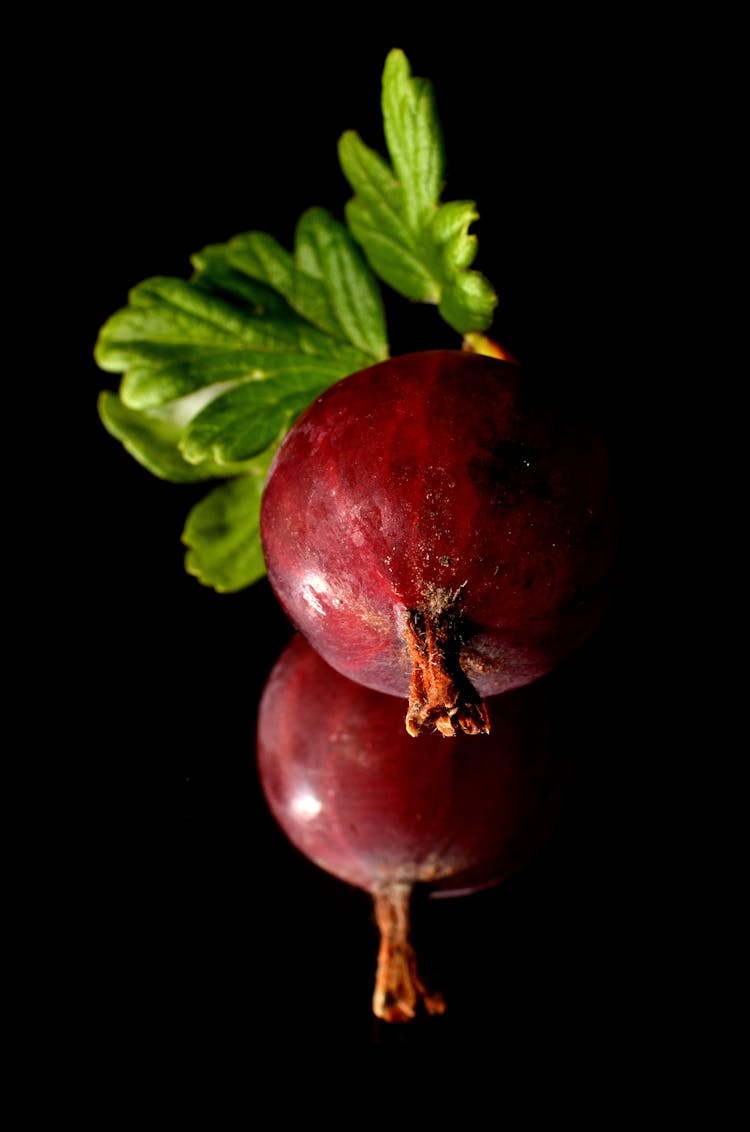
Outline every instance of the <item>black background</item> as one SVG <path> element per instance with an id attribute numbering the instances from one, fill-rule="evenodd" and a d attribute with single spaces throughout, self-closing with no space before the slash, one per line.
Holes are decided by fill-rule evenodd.
<path id="1" fill-rule="evenodd" d="M 487 1057 L 497 1088 L 558 1073 L 582 1099 L 604 1081 L 623 1096 L 659 1075 L 660 1038 L 671 1014 L 668 865 L 657 852 L 651 821 L 657 788 L 666 777 L 659 630 L 654 631 L 655 530 L 661 518 L 651 479 L 653 447 L 643 395 L 655 357 L 653 292 L 662 264 L 650 234 L 667 212 L 659 175 L 673 138 L 674 104 L 657 79 L 663 45 L 637 27 L 587 31 L 565 20 L 533 32 L 503 23 L 493 37 L 471 29 L 424 36 L 394 23 L 348 30 L 338 43 L 317 24 L 240 29 L 215 17 L 210 24 L 156 34 L 146 23 L 100 41 L 61 77 L 62 99 L 51 126 L 82 274 L 68 320 L 80 398 L 81 462 L 74 469 L 86 569 L 78 562 L 68 611 L 85 664 L 75 670 L 82 772 L 75 775 L 65 837 L 75 856 L 65 887 L 66 924 L 99 1072 L 136 1084 L 189 1070 L 196 1088 L 212 1066 L 257 1089 L 259 1072 L 279 1059 L 294 1072 L 349 1063 L 401 1076 L 418 1063 L 441 1067 Z M 154 274 L 188 275 L 190 252 L 256 227 L 291 245 L 296 218 L 313 203 L 341 214 L 349 192 L 337 165 L 336 139 L 348 127 L 382 151 L 379 100 L 381 66 L 391 46 L 404 47 L 416 73 L 433 79 L 448 158 L 446 199 L 474 198 L 480 207 L 478 267 L 490 277 L 500 297 L 493 333 L 534 373 L 564 389 L 589 412 L 609 444 L 623 502 L 627 534 L 619 591 L 604 627 L 560 677 L 570 688 L 572 739 L 579 757 L 569 813 L 555 843 L 528 871 L 495 890 L 451 901 L 416 897 L 414 931 L 426 976 L 448 999 L 446 1017 L 390 1028 L 371 1018 L 370 1000 L 377 942 L 368 897 L 318 870 L 289 847 L 265 810 L 252 761 L 255 714 L 264 679 L 291 632 L 265 581 L 238 595 L 218 596 L 184 574 L 179 532 L 200 491 L 159 482 L 139 467 L 103 429 L 96 415 L 97 392 L 117 385 L 91 359 L 97 329 L 137 282 Z M 392 352 L 456 342 L 434 313 L 389 300 Z"/>

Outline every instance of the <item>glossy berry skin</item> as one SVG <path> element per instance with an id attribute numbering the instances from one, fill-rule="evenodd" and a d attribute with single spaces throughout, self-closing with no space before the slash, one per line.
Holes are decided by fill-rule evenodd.
<path id="1" fill-rule="evenodd" d="M 373 691 L 344 678 L 329 667 L 297 634 L 271 671 L 260 704 L 257 738 L 257 757 L 260 780 L 271 811 L 288 837 L 307 858 L 339 879 L 375 894 L 421 882 L 454 895 L 496 883 L 525 864 L 546 843 L 558 820 L 564 800 L 569 760 L 564 746 L 556 736 L 555 717 L 547 680 L 502 696 L 493 707 L 493 727 L 490 736 L 444 738 L 433 731 L 412 739 L 404 730 L 402 706 L 397 698 Z"/>
<path id="2" fill-rule="evenodd" d="M 549 409 L 513 364 L 462 351 L 434 351 L 393 358 L 340 381 L 314 402 L 286 436 L 271 467 L 262 503 L 261 532 L 270 582 L 292 622 L 334 669 L 372 689 L 406 698 L 414 688 L 416 665 L 429 650 L 447 657 L 483 698 L 538 680 L 584 641 L 603 616 L 616 549 L 617 518 L 607 457 L 601 442 L 582 422 Z M 428 704 L 412 733 L 436 714 Z"/>

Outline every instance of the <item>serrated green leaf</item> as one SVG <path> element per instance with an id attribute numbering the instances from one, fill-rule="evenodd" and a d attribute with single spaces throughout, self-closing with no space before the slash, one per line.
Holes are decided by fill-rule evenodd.
<path id="1" fill-rule="evenodd" d="M 407 243 L 410 231 L 403 206 L 403 190 L 388 164 L 378 153 L 367 146 L 355 131 L 350 130 L 343 133 L 339 141 L 338 152 L 342 170 L 355 192 L 367 206 L 367 211 L 376 222 L 375 226 L 396 234 L 399 243 Z"/>
<path id="2" fill-rule="evenodd" d="M 439 308 L 441 315 L 448 324 L 455 327 L 459 322 L 466 327 L 464 334 L 481 331 L 490 325 L 497 300 L 495 293 L 487 279 L 478 272 L 471 272 L 457 275 L 445 288 Z"/>
<path id="3" fill-rule="evenodd" d="M 250 276 L 271 286 L 284 297 L 291 308 L 300 316 L 336 341 L 348 344 L 361 352 L 365 360 L 361 366 L 387 357 L 387 342 L 382 302 L 374 280 L 346 229 L 322 208 L 309 209 L 301 218 L 296 229 L 294 255 L 288 252 L 272 237 L 262 232 L 251 232 L 235 237 L 228 245 L 228 259 L 232 266 Z"/>
<path id="4" fill-rule="evenodd" d="M 265 381 L 261 385 L 243 384 L 234 387 L 214 400 L 192 420 L 180 445 L 185 458 L 192 463 L 208 460 L 220 464 L 247 460 L 261 452 L 284 433 L 299 414 L 321 392 L 331 384 L 327 374 L 315 376 L 309 367 L 296 374 L 287 371 L 282 377 Z"/>
<path id="5" fill-rule="evenodd" d="M 477 239 L 467 229 L 479 217 L 473 201 L 440 203 L 444 170 L 443 138 L 430 83 L 413 77 L 405 54 L 397 49 L 389 53 L 383 72 L 382 105 L 385 135 L 392 168 L 351 130 L 343 134 L 338 147 L 341 167 L 355 194 L 346 207 L 347 222 L 375 273 L 397 292 L 412 300 L 437 304 L 441 316 L 461 335 L 489 327 L 497 300 L 490 283 L 478 272 L 469 269 L 477 254 Z"/>
<path id="6" fill-rule="evenodd" d="M 246 312 L 257 318 L 289 318 L 290 312 L 287 302 L 269 287 L 232 266 L 229 261 L 227 244 L 208 245 L 190 258 L 195 270 L 192 281 L 199 287 L 237 305 Z"/>
<path id="7" fill-rule="evenodd" d="M 242 472 L 245 467 L 241 464 L 219 467 L 209 459 L 198 465 L 188 463 L 182 455 L 179 445 L 185 425 L 179 412 L 171 412 L 165 409 L 146 412 L 131 409 L 124 405 L 116 394 L 106 391 L 99 396 L 98 407 L 99 415 L 107 431 L 122 443 L 125 448 L 140 464 L 157 477 L 176 483 L 192 483 Z"/>
<path id="8" fill-rule="evenodd" d="M 370 356 L 375 361 L 383 360 L 389 354 L 383 305 L 379 290 L 372 274 L 367 267 L 358 248 L 345 228 L 323 209 L 313 208 L 303 214 L 297 227 L 295 237 L 295 259 L 299 270 L 317 279 L 327 292 L 335 319 L 346 341 Z"/>
<path id="9" fill-rule="evenodd" d="M 440 297 L 440 286 L 436 279 L 436 272 L 425 261 L 411 234 L 404 228 L 400 220 L 391 221 L 387 205 L 381 196 L 377 184 L 359 180 L 356 196 L 346 203 L 345 214 L 349 227 L 365 251 L 369 263 L 375 273 L 401 295 L 412 301 L 437 304 Z M 342 140 L 341 153 L 349 154 L 363 145 L 358 139 Z M 356 189 L 347 156 L 341 160 L 351 172 L 346 175 Z M 355 176 L 360 176 L 361 164 Z"/>
<path id="10" fill-rule="evenodd" d="M 331 382 L 370 363 L 366 355 L 348 344 L 335 342 L 290 311 L 287 318 L 262 318 L 243 313 L 227 302 L 187 281 L 161 276 L 143 282 L 130 293 L 130 305 L 115 313 L 101 329 L 95 352 L 97 363 L 105 370 L 124 373 L 120 388 L 121 401 L 132 409 L 154 408 L 212 384 L 242 381 L 259 381 L 286 371 L 299 372 L 309 358 L 314 373 L 328 373 Z"/>
<path id="11" fill-rule="evenodd" d="M 440 252 L 446 271 L 461 269 L 472 263 L 476 255 L 477 245 L 477 236 L 468 233 L 469 226 L 479 218 L 473 201 L 453 201 L 441 205 L 434 215 L 432 222 L 432 236 Z"/>
<path id="12" fill-rule="evenodd" d="M 298 271 L 292 254 L 268 233 L 252 231 L 233 237 L 228 246 L 228 255 L 231 264 L 249 276 L 267 283 L 283 296 L 289 305 L 310 324 L 335 338 L 339 337 L 339 328 L 333 316 L 328 299 L 323 288 L 313 279 Z"/>
<path id="13" fill-rule="evenodd" d="M 185 561 L 187 571 L 204 584 L 222 592 L 235 592 L 255 582 L 265 574 L 265 564 L 262 551 L 259 528 L 260 505 L 265 477 L 274 450 L 273 446 L 256 463 L 252 473 L 226 482 L 213 490 L 190 511 L 183 533 L 183 541 L 188 548 Z"/>
<path id="14" fill-rule="evenodd" d="M 436 107 L 432 85 L 428 80 L 412 77 L 409 63 L 403 51 L 395 50 L 389 53 L 384 66 L 381 101 L 386 142 L 396 176 L 402 187 L 405 212 L 409 228 L 416 233 L 429 224 L 443 187 L 444 169 L 444 153 L 442 131 Z"/>
<path id="15" fill-rule="evenodd" d="M 114 313 L 101 330 L 94 350 L 97 363 L 107 372 L 122 373 L 119 394 L 103 393 L 99 411 L 106 427 L 142 465 L 160 477 L 183 483 L 240 475 L 214 491 L 192 510 L 185 528 L 186 569 L 219 590 L 238 590 L 265 573 L 258 533 L 258 510 L 262 484 L 273 450 L 293 420 L 318 394 L 336 381 L 388 355 L 384 314 L 377 284 L 347 229 L 322 210 L 313 208 L 300 219 L 293 257 L 262 232 L 246 235 L 224 244 L 210 245 L 191 258 L 195 273 L 190 281 L 167 277 L 151 277 L 130 291 L 128 306 Z"/>

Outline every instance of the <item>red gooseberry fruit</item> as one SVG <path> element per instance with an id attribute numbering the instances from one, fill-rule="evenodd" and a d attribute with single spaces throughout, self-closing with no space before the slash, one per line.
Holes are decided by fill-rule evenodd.
<path id="1" fill-rule="evenodd" d="M 271 670 L 260 702 L 257 735 L 257 759 L 260 782 L 270 810 L 289 839 L 307 858 L 339 879 L 372 893 L 381 938 L 373 1002 L 374 1014 L 389 1021 L 412 1019 L 421 1007 L 432 1013 L 443 1012 L 443 999 L 428 992 L 421 981 L 408 932 L 412 889 L 417 883 L 453 896 L 496 884 L 525 865 L 546 844 L 560 817 L 570 762 L 555 722 L 554 701 L 545 680 L 496 698 L 492 734 L 470 739 L 461 733 L 450 741 L 433 730 L 414 742 L 403 728 L 403 707 L 397 698 L 365 688 L 333 671 L 299 634 L 295 636 Z"/>
<path id="2" fill-rule="evenodd" d="M 432 351 L 391 358 L 342 380 L 325 392 L 303 413 L 282 442 L 269 472 L 261 508 L 261 533 L 270 582 L 289 618 L 334 669 L 372 689 L 410 699 L 405 723 L 412 736 L 435 727 L 445 735 L 485 733 L 490 723 L 483 699 L 539 679 L 579 646 L 598 624 L 606 606 L 616 552 L 617 514 L 607 454 L 599 437 L 573 412 L 554 410 L 512 363 L 465 351 Z"/>

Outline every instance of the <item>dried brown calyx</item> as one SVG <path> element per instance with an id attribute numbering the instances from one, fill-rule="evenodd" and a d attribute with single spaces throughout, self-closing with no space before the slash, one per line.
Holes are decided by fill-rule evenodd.
<path id="1" fill-rule="evenodd" d="M 490 733 L 489 718 L 485 704 L 462 669 L 460 661 L 461 636 L 460 589 L 453 591 L 437 590 L 430 592 L 423 608 L 408 611 L 405 623 L 405 637 L 412 664 L 412 674 L 406 723 L 407 732 L 414 737 L 426 730 L 436 730 L 446 737 L 453 737 L 460 731 L 470 735 Z"/>

